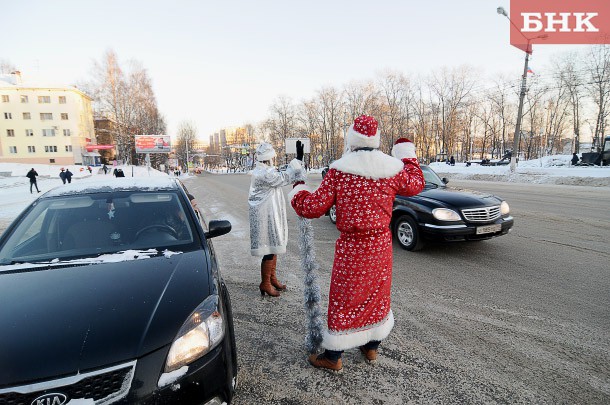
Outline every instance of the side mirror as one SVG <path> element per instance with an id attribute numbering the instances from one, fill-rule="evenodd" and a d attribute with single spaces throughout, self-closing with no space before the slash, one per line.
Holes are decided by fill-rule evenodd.
<path id="1" fill-rule="evenodd" d="M 449 180 L 445 177 L 444 177 L 441 179 L 442 181 L 445 185 L 448 184 Z"/>
<path id="2" fill-rule="evenodd" d="M 232 226 L 230 222 L 226 220 L 211 220 L 209 223 L 209 230 L 205 233 L 205 237 L 209 239 L 226 234 L 230 232 L 232 228 Z"/>

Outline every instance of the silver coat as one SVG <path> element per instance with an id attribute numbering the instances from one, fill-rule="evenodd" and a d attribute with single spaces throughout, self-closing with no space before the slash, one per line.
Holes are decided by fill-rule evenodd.
<path id="1" fill-rule="evenodd" d="M 252 256 L 263 256 L 269 254 L 278 254 L 285 253 L 287 244 L 288 235 L 286 209 L 286 204 L 282 187 L 300 181 L 305 181 L 306 176 L 304 168 L 296 169 L 294 161 L 283 171 L 278 171 L 275 167 L 267 165 L 261 162 L 257 162 L 252 174 L 248 200 L 249 206 L 251 252 Z"/>

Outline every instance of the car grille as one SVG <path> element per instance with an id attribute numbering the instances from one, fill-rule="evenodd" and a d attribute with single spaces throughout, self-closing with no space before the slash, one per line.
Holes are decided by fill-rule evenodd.
<path id="1" fill-rule="evenodd" d="M 493 206 L 491 207 L 487 207 L 470 209 L 466 209 L 462 210 L 462 213 L 467 220 L 473 222 L 487 222 L 495 220 L 501 216 L 500 210 L 500 206 Z"/>
<path id="2" fill-rule="evenodd" d="M 34 400 L 47 393 L 61 393 L 72 399 L 93 399 L 96 405 L 105 405 L 114 403 L 126 396 L 130 388 L 134 373 L 136 361 L 129 363 L 75 376 L 18 387 L 0 389 L 0 405 L 31 405 Z"/>

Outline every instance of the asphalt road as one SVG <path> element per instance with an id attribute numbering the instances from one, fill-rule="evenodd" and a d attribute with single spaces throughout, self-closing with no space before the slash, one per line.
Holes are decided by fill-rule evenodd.
<path id="1" fill-rule="evenodd" d="M 209 219 L 229 219 L 233 224 L 232 232 L 213 241 L 232 298 L 238 349 L 239 382 L 234 404 L 380 404 L 445 403 L 610 404 L 610 223 L 609 188 L 464 181 L 454 181 L 450 185 L 492 192 L 508 199 L 516 223 L 511 234 L 488 241 L 427 246 L 425 250 L 414 253 L 402 251 L 395 242 L 392 307 L 396 318 L 395 328 L 380 348 L 380 358 L 376 366 L 366 365 L 357 349 L 344 353 L 344 374 L 337 375 L 312 368 L 306 361 L 302 274 L 299 266 L 298 231 L 295 213 L 288 208 L 290 241 L 287 254 L 278 257 L 278 275 L 290 287 L 279 299 L 261 298 L 258 290 L 260 258 L 250 257 L 247 211 L 248 175 L 204 175 L 186 183 Z M 339 232 L 326 217 L 313 221 L 324 314 L 335 240 Z M 310 175 L 310 182 L 315 186 L 321 179 L 319 175 Z"/>

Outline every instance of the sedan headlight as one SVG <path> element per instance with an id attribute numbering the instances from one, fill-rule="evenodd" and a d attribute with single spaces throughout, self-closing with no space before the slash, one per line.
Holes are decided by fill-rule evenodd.
<path id="1" fill-rule="evenodd" d="M 509 210 L 510 211 L 508 203 L 506 201 L 502 201 L 501 205 L 500 206 L 500 210 L 502 215 L 506 215 L 509 214 Z"/>
<path id="2" fill-rule="evenodd" d="M 166 373 L 176 370 L 192 362 L 201 357 L 217 345 L 222 339 L 224 335 L 225 327 L 222 314 L 220 312 L 218 295 L 211 295 L 201 304 L 192 313 L 182 326 L 173 343 L 169 351 L 166 362 L 165 369 Z"/>
<path id="3" fill-rule="evenodd" d="M 435 219 L 442 221 L 460 221 L 461 219 L 458 213 L 452 210 L 444 208 L 437 208 L 432 211 L 432 213 Z"/>

